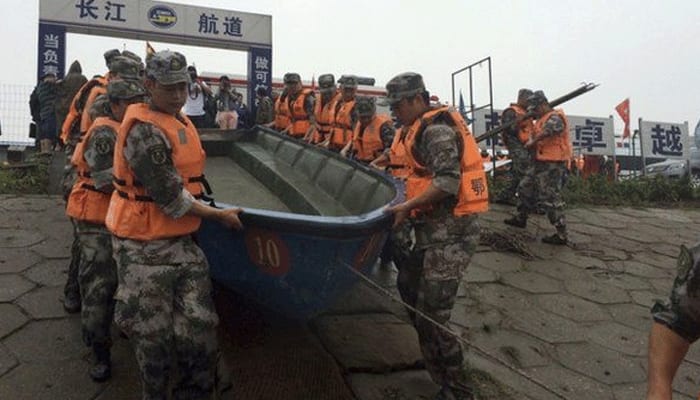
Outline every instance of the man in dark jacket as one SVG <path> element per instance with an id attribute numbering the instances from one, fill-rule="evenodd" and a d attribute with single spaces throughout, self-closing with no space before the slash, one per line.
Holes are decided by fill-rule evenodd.
<path id="1" fill-rule="evenodd" d="M 57 82 L 57 95 L 55 104 L 56 124 L 59 130 L 62 126 L 68 112 L 71 103 L 78 90 L 87 82 L 87 78 L 83 75 L 80 63 L 76 59 L 70 66 L 67 76 Z"/>
<path id="2" fill-rule="evenodd" d="M 57 92 L 56 75 L 50 72 L 45 74 L 30 96 L 30 108 L 33 120 L 37 123 L 37 140 L 40 145 L 40 154 L 51 154 L 57 134 L 57 130 L 55 110 L 56 92 Z"/>

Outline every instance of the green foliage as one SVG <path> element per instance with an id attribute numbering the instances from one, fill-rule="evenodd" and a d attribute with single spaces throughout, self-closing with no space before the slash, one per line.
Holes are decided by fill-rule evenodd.
<path id="1" fill-rule="evenodd" d="M 661 207 L 678 206 L 695 206 L 700 207 L 700 188 L 696 187 L 690 178 L 672 179 L 659 175 L 651 177 L 632 177 L 616 182 L 608 180 L 604 175 L 592 175 L 585 179 L 578 176 L 571 175 L 562 193 L 567 206 L 596 205 L 623 206 L 657 206 Z M 509 178 L 505 176 L 489 177 L 489 190 L 492 198 L 504 188 Z"/>
<path id="2" fill-rule="evenodd" d="M 0 194 L 46 194 L 48 187 L 48 164 L 46 160 L 41 159 L 31 164 L 20 167 L 6 167 L 0 168 Z"/>

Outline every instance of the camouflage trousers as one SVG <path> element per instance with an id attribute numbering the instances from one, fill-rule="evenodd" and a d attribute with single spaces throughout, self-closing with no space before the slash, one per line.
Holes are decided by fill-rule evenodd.
<path id="1" fill-rule="evenodd" d="M 681 247 L 681 251 L 677 261 L 677 273 L 670 296 L 666 302 L 656 301 L 651 310 L 654 321 L 664 325 L 692 344 L 700 338 L 700 243 L 691 248 Z"/>
<path id="2" fill-rule="evenodd" d="M 557 229 L 557 233 L 565 239 L 567 235 L 566 221 L 563 211 L 565 205 L 561 193 L 567 168 L 565 162 L 548 162 L 536 161 L 528 168 L 526 176 L 523 179 L 518 187 L 520 198 L 518 209 L 519 218 L 525 220 L 538 206 L 544 209 L 551 224 Z"/>
<path id="3" fill-rule="evenodd" d="M 520 183 L 527 173 L 527 169 L 532 165 L 532 160 L 529 151 L 520 145 L 521 146 L 513 146 L 509 147 L 509 158 L 513 161 L 511 162 L 510 175 L 511 179 L 507 187 L 504 188 L 499 195 L 499 198 L 506 200 L 515 200 L 518 187 Z"/>
<path id="4" fill-rule="evenodd" d="M 71 247 L 71 257 L 68 269 L 66 282 L 64 288 L 64 296 L 68 296 L 72 293 L 79 293 L 79 281 L 78 277 L 79 273 L 80 256 L 81 250 L 79 237 L 77 232 L 76 221 L 71 218 L 71 222 L 73 226 L 73 239 Z"/>
<path id="5" fill-rule="evenodd" d="M 115 322 L 129 337 L 134 347 L 141 374 L 143 387 L 142 398 L 148 400 L 169 398 L 168 393 L 171 363 L 175 361 L 178 368 L 177 379 L 172 386 L 172 398 L 176 400 L 210 399 L 214 389 L 218 348 L 216 334 L 218 319 L 212 299 L 212 289 L 207 261 L 202 251 L 189 236 L 145 242 L 113 238 L 113 249 L 118 268 L 119 285 L 116 296 Z"/>
<path id="6" fill-rule="evenodd" d="M 462 277 L 478 244 L 478 235 L 466 237 L 463 241 L 441 244 L 422 249 L 406 250 L 406 235 L 399 234 L 395 239 L 394 260 L 399 270 L 397 284 L 402 300 L 441 324 L 447 326 Z M 466 372 L 462 346 L 457 338 L 449 334 L 429 321 L 408 310 L 410 316 L 419 338 L 419 344 L 426 364 L 426 368 L 435 382 L 443 387 L 447 387 L 458 393 L 468 394 L 472 392 Z"/>
<path id="7" fill-rule="evenodd" d="M 82 304 L 81 315 L 82 336 L 84 343 L 88 346 L 95 344 L 111 344 L 110 330 L 114 312 L 114 295 L 117 285 L 116 265 L 112 256 L 112 236 L 105 226 L 77 221 L 76 226 L 78 237 L 80 253 L 78 271 L 78 279 Z"/>

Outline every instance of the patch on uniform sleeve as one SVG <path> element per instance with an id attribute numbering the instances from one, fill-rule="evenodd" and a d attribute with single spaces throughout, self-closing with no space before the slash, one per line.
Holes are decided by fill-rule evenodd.
<path id="1" fill-rule="evenodd" d="M 111 153 L 112 151 L 112 142 L 107 138 L 100 138 L 96 140 L 95 145 L 95 149 L 98 155 L 106 155 Z"/>
<path id="2" fill-rule="evenodd" d="M 185 129 L 183 128 L 178 130 L 178 136 L 180 144 L 185 144 L 187 143 L 187 139 Z"/>
<path id="3" fill-rule="evenodd" d="M 155 165 L 163 165 L 167 163 L 168 157 L 168 153 L 165 145 L 157 145 L 149 147 L 148 152 L 152 162 Z"/>
<path id="4" fill-rule="evenodd" d="M 677 260 L 677 264 L 678 274 L 677 278 L 683 281 L 685 281 L 687 278 L 693 263 L 692 255 L 686 246 L 682 245 L 680 247 L 680 253 Z"/>

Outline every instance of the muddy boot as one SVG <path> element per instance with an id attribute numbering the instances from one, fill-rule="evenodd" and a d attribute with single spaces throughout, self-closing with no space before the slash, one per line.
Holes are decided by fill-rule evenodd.
<path id="1" fill-rule="evenodd" d="M 107 380 L 111 377 L 111 364 L 110 347 L 106 344 L 93 343 L 93 353 L 95 358 L 95 362 L 88 372 L 93 381 L 98 382 L 103 382 Z"/>
<path id="2" fill-rule="evenodd" d="M 562 236 L 558 233 L 556 233 L 548 237 L 547 235 L 540 240 L 544 243 L 555 245 L 565 245 L 569 242 L 568 241 L 566 237 Z"/>
<path id="3" fill-rule="evenodd" d="M 526 228 L 527 224 L 527 219 L 520 216 L 516 216 L 503 220 L 503 222 L 507 225 L 508 225 L 520 228 Z"/>
<path id="4" fill-rule="evenodd" d="M 64 296 L 63 303 L 64 310 L 69 313 L 76 313 L 80 311 L 81 307 L 80 294 L 76 291 L 67 291 Z"/>
<path id="5" fill-rule="evenodd" d="M 459 391 L 450 388 L 446 386 L 443 386 L 439 393 L 436 396 L 434 400 L 477 400 L 471 393 Z"/>

